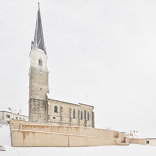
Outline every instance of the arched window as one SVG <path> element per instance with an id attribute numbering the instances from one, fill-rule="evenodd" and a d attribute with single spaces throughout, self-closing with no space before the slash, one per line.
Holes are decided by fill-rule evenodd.
<path id="1" fill-rule="evenodd" d="M 42 66 L 42 60 L 40 58 L 38 61 L 38 65 Z"/>
<path id="2" fill-rule="evenodd" d="M 54 112 L 57 113 L 58 113 L 58 107 L 56 106 L 54 106 Z"/>
<path id="3" fill-rule="evenodd" d="M 73 119 L 77 118 L 76 117 L 76 113 L 74 108 L 73 110 Z"/>
<path id="4" fill-rule="evenodd" d="M 83 119 L 83 112 L 81 110 L 81 119 Z"/>
<path id="5" fill-rule="evenodd" d="M 87 120 L 89 120 L 89 111 L 87 114 Z"/>
<path id="6" fill-rule="evenodd" d="M 84 118 L 86 121 L 86 110 L 84 110 Z"/>

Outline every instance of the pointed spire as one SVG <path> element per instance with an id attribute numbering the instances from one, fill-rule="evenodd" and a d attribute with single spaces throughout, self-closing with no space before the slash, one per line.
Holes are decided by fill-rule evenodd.
<path id="1" fill-rule="evenodd" d="M 44 40 L 42 26 L 41 18 L 40 9 L 40 3 L 38 3 L 38 9 L 37 14 L 36 25 L 35 30 L 34 41 L 32 43 L 31 49 L 40 49 L 43 50 L 46 54 L 46 49 L 44 44 Z"/>

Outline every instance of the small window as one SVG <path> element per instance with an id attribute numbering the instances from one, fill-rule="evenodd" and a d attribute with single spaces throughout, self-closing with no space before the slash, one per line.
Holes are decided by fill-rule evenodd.
<path id="1" fill-rule="evenodd" d="M 39 59 L 38 64 L 40 66 L 42 66 L 42 61 L 43 60 Z"/>
<path id="2" fill-rule="evenodd" d="M 149 140 L 148 141 L 147 139 L 146 144 L 149 144 Z"/>
<path id="3" fill-rule="evenodd" d="M 55 117 L 52 118 L 55 119 Z"/>
<path id="4" fill-rule="evenodd" d="M 87 114 L 87 120 L 89 120 L 89 111 Z"/>
<path id="5" fill-rule="evenodd" d="M 81 119 L 83 119 L 83 112 L 81 110 Z"/>
<path id="6" fill-rule="evenodd" d="M 54 106 L 54 112 L 57 113 L 58 113 L 58 107 L 56 106 Z"/>
<path id="7" fill-rule="evenodd" d="M 6 115 L 6 118 L 10 118 L 10 115 Z"/>
<path id="8" fill-rule="evenodd" d="M 73 119 L 77 118 L 76 117 L 75 109 L 73 109 Z"/>
<path id="9" fill-rule="evenodd" d="M 15 118 L 18 120 L 18 117 Z"/>

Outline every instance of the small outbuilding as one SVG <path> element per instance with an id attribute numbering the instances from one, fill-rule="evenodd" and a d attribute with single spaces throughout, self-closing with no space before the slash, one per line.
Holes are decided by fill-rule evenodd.
<path id="1" fill-rule="evenodd" d="M 22 120 L 28 121 L 28 117 L 24 115 L 19 114 L 21 113 L 16 113 L 9 111 L 11 112 L 7 111 L 0 111 L 0 122 L 3 123 L 9 123 L 11 119 Z"/>

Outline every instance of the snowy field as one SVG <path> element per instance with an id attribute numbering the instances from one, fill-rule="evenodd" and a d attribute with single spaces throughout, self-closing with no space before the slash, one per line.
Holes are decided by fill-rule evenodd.
<path id="1" fill-rule="evenodd" d="M 156 147 L 140 145 L 120 146 L 110 146 L 90 147 L 75 147 L 71 148 L 66 147 L 62 148 L 58 147 L 28 147 L 30 148 L 25 147 L 23 148 L 11 147 L 10 132 L 9 126 L 2 126 L 4 127 L 0 127 L 0 145 L 2 145 L 5 147 L 6 151 L 0 151 L 0 156 L 45 156 L 49 155 L 49 156 L 53 155 L 62 156 L 62 155 L 67 156 L 85 156 L 87 155 L 94 156 L 98 155 L 103 156 L 156 156 Z"/>

